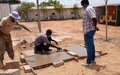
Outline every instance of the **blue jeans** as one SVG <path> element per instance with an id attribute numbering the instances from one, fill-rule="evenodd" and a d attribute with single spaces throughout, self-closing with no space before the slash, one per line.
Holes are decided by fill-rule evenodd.
<path id="1" fill-rule="evenodd" d="M 91 31 L 85 34 L 84 35 L 85 46 L 87 50 L 87 64 L 91 64 L 93 60 L 94 62 L 95 58 L 95 52 L 94 39 L 94 35 L 96 31 Z"/>

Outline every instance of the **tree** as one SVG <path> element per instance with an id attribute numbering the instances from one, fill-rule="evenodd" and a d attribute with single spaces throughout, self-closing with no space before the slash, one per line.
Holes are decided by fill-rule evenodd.
<path id="1" fill-rule="evenodd" d="M 63 16 L 62 10 L 63 12 L 63 7 L 62 3 L 61 5 L 59 1 L 55 0 L 53 3 L 54 8 L 59 12 L 61 19 L 65 18 Z"/>
<path id="2" fill-rule="evenodd" d="M 62 3 L 61 5 L 59 1 L 55 0 L 48 0 L 48 2 L 42 2 L 40 5 L 41 9 L 44 9 L 45 12 L 47 6 L 52 6 L 59 12 L 61 17 L 63 18 L 62 12 L 63 8 L 63 7 Z"/>
<path id="3" fill-rule="evenodd" d="M 28 19 L 28 13 L 29 9 L 35 6 L 36 5 L 32 2 L 22 2 L 18 8 L 17 9 L 17 10 L 22 16 L 25 20 L 26 22 Z"/>

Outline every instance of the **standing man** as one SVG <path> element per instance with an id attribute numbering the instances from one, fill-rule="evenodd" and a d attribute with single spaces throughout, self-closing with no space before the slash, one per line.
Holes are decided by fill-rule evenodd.
<path id="1" fill-rule="evenodd" d="M 87 66 L 91 66 L 94 61 L 95 63 L 95 52 L 94 39 L 94 35 L 96 31 L 97 29 L 98 31 L 98 29 L 96 25 L 97 25 L 96 13 L 94 9 L 90 4 L 89 6 L 89 1 L 87 0 L 82 0 L 81 2 L 81 6 L 82 4 L 84 11 L 85 9 L 85 13 L 83 19 L 83 23 L 82 21 L 84 36 L 85 46 L 87 50 L 87 60 L 85 64 L 82 65 Z"/>
<path id="2" fill-rule="evenodd" d="M 54 41 L 57 45 L 58 43 L 56 41 L 51 38 L 52 32 L 51 28 L 50 30 L 49 28 L 45 33 L 41 33 L 40 35 L 36 37 L 34 44 L 35 45 L 34 50 L 35 48 L 35 53 L 45 53 L 50 54 L 48 53 L 52 50 L 49 49 L 49 47 L 53 47 L 57 49 L 59 52 L 61 49 L 61 48 L 56 46 L 52 44 L 51 45 L 51 41 Z"/>
<path id="3" fill-rule="evenodd" d="M 28 28 L 21 24 L 19 24 L 21 23 L 17 20 L 20 19 L 18 12 L 14 11 L 10 14 L 8 14 L 10 15 L 6 17 L 1 20 L 0 27 L 0 68 L 4 67 L 3 62 L 5 51 L 7 51 L 8 55 L 11 59 L 14 59 L 14 52 L 12 44 L 11 36 L 10 32 L 13 30 L 16 25 L 21 27 L 30 32 L 31 32 Z"/>

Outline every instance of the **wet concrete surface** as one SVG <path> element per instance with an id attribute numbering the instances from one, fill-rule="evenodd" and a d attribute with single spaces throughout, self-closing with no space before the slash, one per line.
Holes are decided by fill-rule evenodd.
<path id="1" fill-rule="evenodd" d="M 71 52 L 77 53 L 78 56 L 82 58 L 82 57 L 86 57 L 87 55 L 87 53 L 86 48 L 82 47 L 82 46 L 75 44 L 77 45 L 71 45 L 63 48 L 66 49 L 69 51 L 73 51 Z"/>
<path id="2" fill-rule="evenodd" d="M 73 57 L 69 55 L 65 52 L 54 52 L 48 55 L 46 54 L 43 55 L 39 54 L 35 54 L 30 56 L 26 56 L 25 58 L 27 62 L 30 66 L 34 68 L 38 68 L 45 65 L 52 64 L 54 62 L 61 61 L 59 60 L 67 61 L 73 59 Z"/>

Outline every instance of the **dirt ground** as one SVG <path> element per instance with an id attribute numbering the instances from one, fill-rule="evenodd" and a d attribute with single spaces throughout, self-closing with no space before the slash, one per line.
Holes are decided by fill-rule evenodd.
<path id="1" fill-rule="evenodd" d="M 120 26 L 108 26 L 108 41 L 105 41 L 105 25 L 101 24 L 98 24 L 98 26 L 100 29 L 100 31 L 97 31 L 95 35 L 95 44 L 96 50 L 101 50 L 104 52 L 108 52 L 108 54 L 107 55 L 96 58 L 96 61 L 97 65 L 93 65 L 95 66 L 89 68 L 82 66 L 81 65 L 81 64 L 86 62 L 86 59 L 80 60 L 78 61 L 80 62 L 71 61 L 67 62 L 66 61 L 64 65 L 56 68 L 52 66 L 47 67 L 42 69 L 35 70 L 38 74 L 39 75 L 89 75 L 120 75 L 120 39 Z M 63 47 L 67 45 L 76 44 L 84 44 L 83 34 L 82 29 L 82 24 L 81 26 L 82 20 L 64 20 L 62 21 L 42 21 L 41 24 L 42 31 L 44 31 L 48 29 L 52 29 L 54 33 L 53 32 L 53 37 L 57 40 L 59 41 L 59 46 Z M 26 37 L 35 36 L 40 33 L 39 32 L 38 27 L 36 22 L 23 22 L 26 26 L 32 30 L 32 33 L 30 33 L 22 29 L 23 30 L 15 30 L 11 32 L 12 36 L 12 38 L 19 38 Z M 16 57 L 15 58 L 15 59 L 19 59 L 19 50 L 24 50 L 33 49 L 33 44 L 29 43 L 26 44 L 18 45 L 14 47 Z M 24 69 L 21 69 L 21 74 L 22 75 L 32 75 L 32 73 L 27 73 L 25 74 L 23 70 Z M 9 59 L 6 53 L 4 62 L 5 61 Z M 21 65 L 21 68 L 23 67 Z M 15 41 L 14 39 L 13 41 Z"/>

